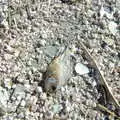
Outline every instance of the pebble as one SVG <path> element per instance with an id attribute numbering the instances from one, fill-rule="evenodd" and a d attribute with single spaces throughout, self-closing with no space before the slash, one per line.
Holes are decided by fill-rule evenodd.
<path id="1" fill-rule="evenodd" d="M 48 120 L 52 120 L 53 118 L 53 114 L 54 116 L 53 112 L 50 111 L 46 113 L 45 118 Z"/>
<path id="2" fill-rule="evenodd" d="M 108 19 L 112 19 L 113 18 L 113 14 L 108 12 L 108 11 L 105 10 L 103 6 L 102 6 L 100 10 L 100 16 L 101 20 L 105 15 Z"/>
<path id="3" fill-rule="evenodd" d="M 114 36 L 117 32 L 117 24 L 115 22 L 111 21 L 110 21 L 108 25 L 110 31 Z"/>
<path id="4" fill-rule="evenodd" d="M 0 11 L 0 24 L 3 22 L 4 18 L 4 14 Z"/>
<path id="5" fill-rule="evenodd" d="M 4 54 L 5 61 L 6 60 L 11 60 L 13 56 L 10 54 L 6 54 L 8 53 Z"/>
<path id="6" fill-rule="evenodd" d="M 16 88 L 16 84 L 13 84 L 12 87 L 14 90 Z"/>
<path id="7" fill-rule="evenodd" d="M 78 51 L 78 47 L 77 49 L 75 45 L 72 45 L 71 47 L 71 51 L 74 53 Z M 72 53 L 71 52 L 71 54 L 72 54 Z"/>
<path id="8" fill-rule="evenodd" d="M 21 83 L 23 83 L 25 79 L 23 76 L 18 76 L 17 81 Z"/>
<path id="9" fill-rule="evenodd" d="M 95 80 L 93 80 L 92 83 L 93 88 L 97 86 L 97 84 Z"/>
<path id="10" fill-rule="evenodd" d="M 53 113 L 59 113 L 61 111 L 62 107 L 60 104 L 56 104 L 54 105 L 53 106 Z"/>
<path id="11" fill-rule="evenodd" d="M 40 41 L 40 45 L 45 46 L 46 45 L 46 41 L 44 39 Z"/>
<path id="12" fill-rule="evenodd" d="M 6 88 L 7 87 L 9 89 L 11 89 L 12 85 L 12 80 L 8 78 L 4 80 L 4 84 Z"/>
<path id="13" fill-rule="evenodd" d="M 16 86 L 16 87 L 14 91 L 13 95 L 18 96 L 22 97 L 20 98 L 25 98 L 25 90 L 24 92 L 25 89 L 23 85 L 19 84 L 17 85 Z"/>
<path id="14" fill-rule="evenodd" d="M 43 39 L 47 39 L 48 37 L 47 33 L 45 32 L 47 31 L 42 31 L 42 35 L 41 35 Z"/>
<path id="15" fill-rule="evenodd" d="M 80 74 L 78 75 L 83 75 L 89 73 L 89 71 L 88 67 L 87 67 L 81 63 L 77 63 L 75 66 L 75 69 L 76 73 Z"/>
<path id="16" fill-rule="evenodd" d="M 15 106 L 18 106 L 20 104 L 20 100 L 23 98 L 19 97 L 17 100 L 16 102 L 15 100 Z"/>
<path id="17" fill-rule="evenodd" d="M 18 57 L 20 55 L 20 51 L 16 49 L 14 52 L 15 57 Z"/>
<path id="18" fill-rule="evenodd" d="M 5 113 L 5 111 L 3 110 L 1 106 L 0 107 L 0 116 L 3 116 Z"/>
<path id="19" fill-rule="evenodd" d="M 25 100 L 22 100 L 21 102 L 21 106 L 24 107 L 26 104 Z"/>
<path id="20" fill-rule="evenodd" d="M 1 26 L 2 25 L 7 29 L 9 29 L 9 27 L 8 23 L 5 19 L 1 22 Z"/>
<path id="21" fill-rule="evenodd" d="M 24 112 L 22 112 L 18 114 L 18 119 L 15 120 L 21 119 L 24 119 L 25 115 L 24 116 Z"/>
<path id="22" fill-rule="evenodd" d="M 69 112 L 71 111 L 71 105 L 69 101 L 67 99 L 66 102 L 66 111 Z"/>
<path id="23" fill-rule="evenodd" d="M 115 67 L 115 64 L 113 62 L 109 62 L 109 65 L 111 69 Z"/>
<path id="24" fill-rule="evenodd" d="M 3 106 L 7 107 L 7 102 L 9 99 L 9 95 L 8 91 L 0 86 L 0 102 Z"/>
<path id="25" fill-rule="evenodd" d="M 34 106 L 35 104 L 36 106 L 36 103 L 38 99 L 36 96 L 31 96 L 30 100 Z"/>
<path id="26" fill-rule="evenodd" d="M 37 88 L 37 92 L 42 93 L 43 89 L 42 91 L 42 87 L 38 86 Z"/>
<path id="27" fill-rule="evenodd" d="M 42 93 L 40 97 L 42 100 L 46 100 L 47 96 L 46 97 L 46 93 Z"/>
<path id="28" fill-rule="evenodd" d="M 25 90 L 29 92 L 32 91 L 30 90 L 31 86 L 30 84 L 24 84 Z"/>
<path id="29" fill-rule="evenodd" d="M 115 44 L 115 43 L 114 39 L 108 38 L 104 39 L 104 40 L 107 44 L 111 46 Z"/>
<path id="30" fill-rule="evenodd" d="M 101 6 L 101 8 L 99 12 L 100 12 L 100 18 L 102 19 L 105 14 L 105 12 L 103 6 Z"/>
<path id="31" fill-rule="evenodd" d="M 56 46 L 48 46 L 44 49 L 44 53 L 48 56 L 53 58 L 56 54 L 58 51 L 58 47 Z"/>

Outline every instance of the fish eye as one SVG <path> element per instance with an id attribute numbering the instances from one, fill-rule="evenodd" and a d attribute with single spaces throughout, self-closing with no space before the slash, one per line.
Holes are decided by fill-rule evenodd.
<path id="1" fill-rule="evenodd" d="M 53 86 L 51 87 L 52 91 L 55 91 L 57 89 L 55 88 L 57 87 Z"/>

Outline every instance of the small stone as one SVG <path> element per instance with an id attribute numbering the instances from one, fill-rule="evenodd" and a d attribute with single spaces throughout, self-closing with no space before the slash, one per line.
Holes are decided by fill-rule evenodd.
<path id="1" fill-rule="evenodd" d="M 56 54 L 58 51 L 58 47 L 56 46 L 47 46 L 45 50 L 44 48 L 44 53 L 48 56 L 53 58 Z"/>
<path id="2" fill-rule="evenodd" d="M 9 60 L 12 59 L 13 56 L 10 54 L 6 54 L 8 53 L 4 54 L 4 56 L 5 60 Z"/>
<path id="3" fill-rule="evenodd" d="M 16 87 L 14 91 L 14 95 L 16 96 L 20 96 L 21 98 L 25 98 L 25 89 L 23 85 L 19 84 L 17 85 L 16 86 Z"/>
<path id="4" fill-rule="evenodd" d="M 18 118 L 16 120 L 18 120 L 19 117 L 19 119 L 23 119 L 25 116 L 23 112 L 22 112 L 18 114 Z"/>
<path id="5" fill-rule="evenodd" d="M 33 67 L 32 70 L 34 74 L 37 70 L 37 65 L 34 65 L 33 63 Z"/>
<path id="6" fill-rule="evenodd" d="M 18 57 L 20 53 L 20 51 L 16 49 L 14 53 L 15 57 Z"/>
<path id="7" fill-rule="evenodd" d="M 24 85 L 29 85 L 29 83 L 30 81 L 25 79 L 24 81 Z M 26 76 L 29 77 L 29 76 L 30 75 Z"/>
<path id="8" fill-rule="evenodd" d="M 75 65 L 75 69 L 76 73 L 79 73 L 77 74 L 81 75 L 89 73 L 89 71 L 88 67 L 87 67 L 84 65 L 80 63 L 78 63 Z"/>
<path id="9" fill-rule="evenodd" d="M 67 112 L 70 112 L 71 108 L 70 106 L 67 106 L 66 109 Z"/>
<path id="10" fill-rule="evenodd" d="M 101 8 L 99 12 L 100 14 L 100 18 L 102 19 L 104 17 L 105 13 L 103 6 L 101 6 Z"/>
<path id="11" fill-rule="evenodd" d="M 17 98 L 13 96 L 12 95 L 11 100 L 15 101 L 16 99 Z"/>
<path id="12" fill-rule="evenodd" d="M 7 105 L 7 101 L 9 100 L 9 96 L 8 91 L 5 91 L 7 90 L 1 87 L 0 88 L 0 103 L 4 106 L 5 106 L 6 109 Z"/>
<path id="13" fill-rule="evenodd" d="M 9 27 L 8 23 L 5 19 L 1 22 L 1 26 L 2 25 L 7 29 L 9 29 Z"/>
<path id="14" fill-rule="evenodd" d="M 20 82 L 20 83 L 24 82 L 24 77 L 23 79 L 21 75 L 20 77 L 17 78 L 18 82 Z"/>
<path id="15" fill-rule="evenodd" d="M 92 82 L 92 86 L 95 87 L 97 86 L 97 84 L 95 80 Z"/>
<path id="16" fill-rule="evenodd" d="M 17 99 L 18 101 L 15 101 L 18 102 L 19 101 L 20 103 L 20 100 L 23 98 L 21 96 L 17 96 Z"/>
<path id="17" fill-rule="evenodd" d="M 108 44 L 104 41 L 102 41 L 101 46 L 104 50 L 105 49 L 107 45 Z"/>
<path id="18" fill-rule="evenodd" d="M 43 39 L 47 39 L 48 37 L 48 36 L 46 32 L 47 31 L 42 31 L 42 37 Z"/>
<path id="19" fill-rule="evenodd" d="M 53 113 L 59 113 L 61 111 L 62 107 L 62 106 L 58 104 L 54 104 L 56 105 L 53 105 Z"/>
<path id="20" fill-rule="evenodd" d="M 96 103 L 92 100 L 91 99 L 87 99 L 86 101 L 86 105 L 94 108 L 95 106 L 96 108 Z"/>
<path id="21" fill-rule="evenodd" d="M 49 119 L 53 119 L 53 115 L 55 115 L 50 111 L 46 113 L 45 118 L 49 120 Z"/>
<path id="22" fill-rule="evenodd" d="M 85 0 L 88 6 L 89 5 L 90 5 L 92 1 L 93 0 Z"/>
<path id="23" fill-rule="evenodd" d="M 37 92 L 42 93 L 43 89 L 42 91 L 42 87 L 38 86 L 37 88 Z"/>
<path id="24" fill-rule="evenodd" d="M 111 46 L 114 45 L 115 41 L 114 43 L 114 39 L 106 38 L 108 39 L 104 39 L 104 40 L 107 44 Z"/>
<path id="25" fill-rule="evenodd" d="M 5 112 L 0 106 L 0 117 L 4 115 L 5 113 Z"/>
<path id="26" fill-rule="evenodd" d="M 94 13 L 94 11 L 90 10 L 89 9 L 87 13 L 90 18 Z"/>
<path id="27" fill-rule="evenodd" d="M 19 101 L 18 98 L 16 102 L 15 100 L 15 106 L 18 106 L 20 103 L 21 98 Z"/>
<path id="28" fill-rule="evenodd" d="M 100 16 L 101 20 L 105 15 L 108 19 L 112 19 L 113 18 L 113 14 L 108 11 L 106 11 L 106 9 L 102 6 L 100 10 Z"/>
<path id="29" fill-rule="evenodd" d="M 33 105 L 36 105 L 36 103 L 38 99 L 36 96 L 31 96 L 30 102 L 31 101 Z"/>
<path id="30" fill-rule="evenodd" d="M 40 45 L 45 46 L 46 42 L 45 40 L 41 40 L 40 43 Z"/>
<path id="31" fill-rule="evenodd" d="M 4 19 L 4 16 L 3 11 L 2 13 L 0 9 L 0 25 L 2 23 Z"/>
<path id="32" fill-rule="evenodd" d="M 78 48 L 75 47 L 77 46 L 73 45 L 71 47 L 71 51 L 74 53 L 76 53 L 78 49 Z"/>
<path id="33" fill-rule="evenodd" d="M 25 107 L 24 106 L 26 105 L 26 103 L 23 99 L 21 102 L 21 106 Z"/>
<path id="34" fill-rule="evenodd" d="M 43 118 L 43 113 L 40 113 L 40 118 Z"/>
<path id="35" fill-rule="evenodd" d="M 113 18 L 113 14 L 105 12 L 107 13 L 105 14 L 108 19 L 112 19 Z"/>
<path id="36" fill-rule="evenodd" d="M 114 68 L 115 66 L 116 65 L 112 62 L 109 63 L 110 68 Z"/>
<path id="37" fill-rule="evenodd" d="M 14 84 L 13 83 L 12 88 L 16 88 L 16 84 Z"/>
<path id="38" fill-rule="evenodd" d="M 117 24 L 114 22 L 113 21 L 109 22 L 109 25 L 108 26 L 110 31 L 114 36 L 117 32 Z"/>
<path id="39" fill-rule="evenodd" d="M 7 87 L 9 89 L 11 89 L 12 85 L 12 80 L 8 78 L 4 80 L 4 84 L 6 88 Z"/>
<path id="40" fill-rule="evenodd" d="M 120 52 L 118 52 L 117 55 L 120 60 Z"/>
<path id="41" fill-rule="evenodd" d="M 25 88 L 26 91 L 30 91 L 31 85 L 29 84 L 24 84 Z"/>
<path id="42" fill-rule="evenodd" d="M 64 93 L 65 92 L 65 88 L 63 87 L 61 87 L 61 92 Z"/>
<path id="43" fill-rule="evenodd" d="M 36 111 L 38 107 L 36 104 L 35 105 L 31 105 L 31 110 L 32 112 L 36 112 Z"/>
<path id="44" fill-rule="evenodd" d="M 40 97 L 41 97 L 41 99 L 45 100 L 47 98 L 46 93 L 42 93 Z"/>
<path id="45" fill-rule="evenodd" d="M 14 49 L 9 45 L 5 44 L 5 48 L 7 52 L 13 53 L 14 51 Z"/>

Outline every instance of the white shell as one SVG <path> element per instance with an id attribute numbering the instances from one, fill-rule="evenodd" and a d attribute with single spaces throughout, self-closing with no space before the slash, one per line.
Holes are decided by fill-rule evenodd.
<path id="1" fill-rule="evenodd" d="M 87 67 L 81 63 L 77 63 L 75 66 L 75 70 L 77 74 L 78 73 L 80 75 L 86 74 L 90 72 L 89 71 L 88 67 Z"/>

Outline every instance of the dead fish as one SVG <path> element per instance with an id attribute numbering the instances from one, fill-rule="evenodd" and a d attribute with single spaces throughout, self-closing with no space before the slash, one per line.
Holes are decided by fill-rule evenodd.
<path id="1" fill-rule="evenodd" d="M 50 64 L 49 64 L 45 75 L 45 79 L 44 83 L 45 91 L 54 91 L 67 83 L 67 80 L 71 77 L 72 69 L 70 59 L 70 50 L 69 48 L 65 48 L 65 50 L 52 60 Z"/>

